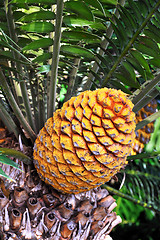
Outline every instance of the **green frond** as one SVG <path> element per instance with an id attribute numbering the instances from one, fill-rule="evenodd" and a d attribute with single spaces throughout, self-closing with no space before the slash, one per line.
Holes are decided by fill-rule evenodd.
<path id="1" fill-rule="evenodd" d="M 132 162 L 126 167 L 124 171 L 126 175 L 124 184 L 121 190 L 117 190 L 110 186 L 106 185 L 104 185 L 105 188 L 112 193 L 129 200 L 137 204 L 154 211 L 159 212 L 160 212 L 160 201 L 159 203 L 160 191 L 159 187 L 160 185 L 160 174 L 159 176 L 160 169 L 160 165 L 157 159 L 152 160 L 153 163 L 154 161 L 154 165 L 149 163 L 149 161 L 145 162 L 141 160 L 142 161 L 136 161 Z M 118 177 L 120 182 L 122 181 L 123 175 L 124 174 L 119 174 Z"/>

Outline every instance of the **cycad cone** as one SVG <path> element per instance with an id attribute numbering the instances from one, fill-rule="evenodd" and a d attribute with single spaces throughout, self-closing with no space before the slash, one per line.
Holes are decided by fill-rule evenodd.
<path id="1" fill-rule="evenodd" d="M 135 115 L 132 111 L 133 105 L 131 101 L 127 99 L 126 94 L 119 90 L 103 88 L 93 91 L 86 91 L 82 93 L 77 97 L 73 97 L 63 105 L 61 109 L 56 111 L 51 118 L 49 118 L 45 125 L 41 130 L 36 140 L 34 148 L 34 163 L 40 176 L 46 183 L 50 184 L 57 190 L 67 193 L 77 193 L 87 191 L 93 188 L 97 187 L 110 180 L 113 175 L 115 175 L 126 162 L 126 158 L 130 154 L 135 137 Z"/>

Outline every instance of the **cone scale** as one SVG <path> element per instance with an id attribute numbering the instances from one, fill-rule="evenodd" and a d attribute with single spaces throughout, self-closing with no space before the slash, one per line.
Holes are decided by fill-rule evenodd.
<path id="1" fill-rule="evenodd" d="M 81 93 L 78 97 L 73 97 L 63 105 L 61 109 L 56 111 L 51 118 L 49 118 L 45 125 L 40 131 L 34 145 L 34 163 L 40 177 L 47 183 L 51 185 L 56 189 L 65 193 L 77 193 L 86 191 L 99 186 L 108 181 L 125 165 L 127 156 L 131 153 L 132 147 L 135 137 L 135 115 L 132 111 L 133 105 L 131 101 L 127 99 L 126 94 L 119 90 L 103 88 L 93 91 L 88 91 Z"/>

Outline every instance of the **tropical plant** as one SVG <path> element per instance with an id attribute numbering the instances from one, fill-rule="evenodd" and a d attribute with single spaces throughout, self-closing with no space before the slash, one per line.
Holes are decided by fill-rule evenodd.
<path id="1" fill-rule="evenodd" d="M 47 119 L 52 117 L 54 111 L 61 106 L 67 100 L 85 90 L 94 90 L 98 88 L 109 87 L 119 89 L 128 94 L 134 105 L 133 111 L 137 112 L 151 100 L 159 95 L 158 84 L 160 80 L 159 68 L 160 64 L 160 51 L 159 47 L 160 39 L 159 9 L 160 1 L 146 0 L 141 1 L 127 0 L 72 0 L 68 1 L 58 0 L 14 0 L 10 1 L 4 0 L 0 5 L 0 117 L 9 131 L 13 132 L 18 141 L 20 135 L 24 145 L 32 147 L 39 131 L 44 125 Z M 126 177 L 123 188 L 119 191 L 109 185 L 104 186 L 111 192 L 155 211 L 159 212 L 159 181 L 159 149 L 152 153 L 146 153 L 128 157 L 134 161 L 124 170 Z M 159 111 L 137 124 L 137 130 L 160 116 Z M 3 148 L 3 162 L 8 154 Z M 154 163 L 151 167 L 148 163 L 154 157 Z M 27 209 L 23 217 L 29 219 Z M 23 186 L 29 189 L 29 184 L 25 185 L 23 180 Z M 16 177 L 17 170 L 11 175 Z M 19 216 L 19 212 L 12 213 Z M 19 178 L 24 173 L 19 173 Z M 1 171 L 1 175 L 6 174 Z M 56 195 L 59 200 L 61 197 Z M 36 215 L 37 219 L 42 223 Z"/>

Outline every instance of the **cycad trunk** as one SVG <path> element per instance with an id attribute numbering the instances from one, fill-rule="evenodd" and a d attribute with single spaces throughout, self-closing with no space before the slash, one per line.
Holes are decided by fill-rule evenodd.
<path id="1" fill-rule="evenodd" d="M 0 199 L 1 231 L 4 240 L 21 239 L 30 239 L 34 240 L 38 239 L 59 240 L 71 239 L 78 240 L 84 240 L 91 239 L 98 240 L 106 239 L 108 235 L 114 226 L 121 222 L 120 218 L 113 210 L 116 205 L 115 201 L 112 196 L 110 196 L 107 190 L 99 188 L 91 190 L 91 191 L 75 195 L 73 194 L 62 194 L 52 188 L 40 180 L 35 170 L 28 167 L 22 167 L 26 173 L 22 173 L 18 170 L 10 169 L 10 173 L 8 172 L 12 177 L 16 179 L 16 183 L 9 183 L 6 181 L 1 184 L 2 189 L 5 190 L 5 194 L 1 190 Z M 7 192 L 9 196 L 7 197 Z"/>

